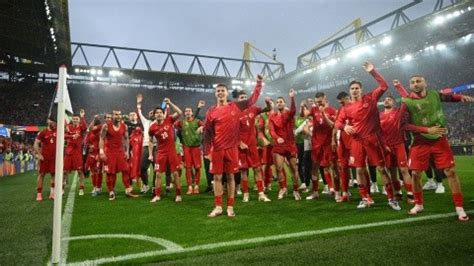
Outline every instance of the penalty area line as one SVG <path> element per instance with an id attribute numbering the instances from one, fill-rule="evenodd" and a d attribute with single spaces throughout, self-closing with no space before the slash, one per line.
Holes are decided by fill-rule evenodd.
<path id="1" fill-rule="evenodd" d="M 411 223 L 422 221 L 439 219 L 452 217 L 458 215 L 455 213 L 445 213 L 443 214 L 439 214 L 424 216 L 413 217 L 395 220 L 370 223 L 337 227 L 317 230 L 305 231 L 296 233 L 292 233 L 261 237 L 222 242 L 201 245 L 175 250 L 160 250 L 144 252 L 133 254 L 89 260 L 68 264 L 71 265 L 92 265 L 106 263 L 113 263 L 142 258 L 159 256 L 163 255 L 183 253 L 204 250 L 210 250 L 224 247 L 237 246 L 249 244 L 254 244 L 287 239 L 320 235 L 332 233 L 348 231 L 384 226 Z M 474 213 L 474 209 L 466 212 L 469 214 Z"/>

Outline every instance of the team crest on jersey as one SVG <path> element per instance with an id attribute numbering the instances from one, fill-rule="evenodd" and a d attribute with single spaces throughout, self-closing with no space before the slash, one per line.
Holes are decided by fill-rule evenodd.
<path id="1" fill-rule="evenodd" d="M 163 128 L 166 130 L 170 129 L 169 128 L 169 126 L 167 125 Z"/>
<path id="2" fill-rule="evenodd" d="M 252 114 L 251 112 L 249 115 L 249 118 L 253 118 L 254 116 L 253 112 Z"/>

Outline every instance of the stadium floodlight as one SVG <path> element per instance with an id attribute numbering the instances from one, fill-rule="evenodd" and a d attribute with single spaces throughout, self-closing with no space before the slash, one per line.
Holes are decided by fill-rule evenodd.
<path id="1" fill-rule="evenodd" d="M 74 71 L 76 72 L 74 73 L 79 73 L 80 70 L 77 68 L 76 67 Z"/>
<path id="2" fill-rule="evenodd" d="M 446 20 L 446 18 L 442 16 L 438 16 L 433 20 L 433 24 L 435 25 L 439 25 L 443 24 Z"/>
<path id="3" fill-rule="evenodd" d="M 251 86 L 252 82 L 250 80 L 246 80 L 245 83 L 246 86 Z"/>
<path id="4" fill-rule="evenodd" d="M 102 75 L 103 73 L 104 72 L 100 69 L 98 70 L 97 71 L 97 75 Z"/>
<path id="5" fill-rule="evenodd" d="M 325 67 L 327 66 L 326 63 L 323 63 L 319 66 L 321 66 L 321 69 L 327 68 Z"/>
<path id="6" fill-rule="evenodd" d="M 371 47 L 366 45 L 365 45 L 350 52 L 347 56 L 350 58 L 355 58 L 361 55 L 369 52 L 370 50 L 371 52 Z"/>
<path id="7" fill-rule="evenodd" d="M 385 36 L 381 41 L 380 44 L 385 46 L 390 44 L 392 40 L 393 39 L 389 36 Z"/>
<path id="8" fill-rule="evenodd" d="M 461 15 L 461 12 L 458 10 L 452 13 L 453 17 L 457 17 Z"/>
<path id="9" fill-rule="evenodd" d="M 464 39 L 462 40 L 469 41 L 471 39 L 473 34 L 471 33 L 462 37 Z"/>
<path id="10" fill-rule="evenodd" d="M 436 49 L 439 50 L 443 50 L 447 48 L 447 46 L 446 45 L 441 43 L 441 44 L 436 45 Z"/>
<path id="11" fill-rule="evenodd" d="M 473 10 L 472 9 L 470 5 L 467 9 L 469 11 Z"/>
<path id="12" fill-rule="evenodd" d="M 333 58 L 334 59 L 329 60 L 327 63 L 327 65 L 331 66 L 337 64 L 338 60 Z"/>
<path id="13" fill-rule="evenodd" d="M 234 84 L 241 84 L 244 82 L 240 80 L 232 80 L 231 83 Z"/>
<path id="14" fill-rule="evenodd" d="M 429 46 L 424 48 L 425 51 L 433 50 L 436 48 L 432 45 Z"/>
<path id="15" fill-rule="evenodd" d="M 413 58 L 414 57 L 410 54 L 406 54 L 403 58 L 404 61 L 411 61 Z"/>
<path id="16" fill-rule="evenodd" d="M 96 75 L 97 72 L 96 69 L 91 69 L 90 72 L 92 75 Z"/>

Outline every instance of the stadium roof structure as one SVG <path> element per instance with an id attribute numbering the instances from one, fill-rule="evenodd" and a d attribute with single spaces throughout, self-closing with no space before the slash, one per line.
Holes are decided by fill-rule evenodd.
<path id="1" fill-rule="evenodd" d="M 62 64 L 71 65 L 70 37 L 68 7 L 68 0 L 5 0 L 0 2 L 0 70 L 8 72 L 11 77 L 34 76 L 41 72 L 46 72 L 57 71 L 57 67 Z"/>
<path id="2" fill-rule="evenodd" d="M 377 64 L 387 66 L 398 61 L 409 61 L 415 54 L 443 48 L 449 42 L 467 36 L 474 32 L 474 6 L 472 0 L 462 1 L 450 0 L 447 5 L 441 0 L 433 1 L 433 10 L 426 10 L 427 14 L 412 20 L 404 12 L 423 1 L 416 0 L 408 4 L 337 38 L 331 40 L 299 56 L 297 69 L 269 83 L 268 86 L 277 92 L 292 87 L 302 92 L 316 91 L 330 87 L 330 84 L 325 84 L 317 75 L 324 76 L 329 83 L 335 83 L 331 86 L 337 86 L 336 81 L 344 72 L 349 73 L 351 68 L 368 59 Z M 360 43 L 350 42 L 359 31 L 363 31 L 364 40 Z M 375 36 L 370 29 L 380 23 L 385 30 Z"/>

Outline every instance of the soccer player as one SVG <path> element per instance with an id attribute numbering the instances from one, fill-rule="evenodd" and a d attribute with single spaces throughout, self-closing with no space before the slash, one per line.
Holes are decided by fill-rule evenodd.
<path id="1" fill-rule="evenodd" d="M 271 109 L 270 111 L 260 114 L 258 120 L 258 141 L 261 147 L 260 156 L 262 167 L 264 183 L 266 192 L 271 190 L 271 184 L 273 176 L 273 172 L 272 168 L 273 162 L 273 151 L 272 153 L 274 143 L 269 129 L 269 117 L 273 112 L 274 106 L 274 102 L 270 98 Z"/>
<path id="2" fill-rule="evenodd" d="M 339 130 L 334 126 L 333 130 L 331 146 L 333 152 L 335 151 L 337 154 L 337 158 L 338 172 L 340 175 L 340 179 L 342 192 L 342 196 L 339 200 L 335 199 L 338 203 L 343 202 L 349 202 L 349 195 L 348 190 L 350 174 L 349 169 L 350 149 L 352 141 L 352 137 L 343 130 Z M 350 97 L 348 93 L 343 91 L 337 95 L 337 99 L 341 107 L 336 114 L 338 115 L 343 107 L 350 103 Z M 337 115 L 336 118 L 337 121 Z"/>
<path id="3" fill-rule="evenodd" d="M 149 138 L 148 131 L 149 133 L 150 124 L 155 120 L 154 115 L 154 109 L 148 113 L 148 118 L 144 116 L 141 109 L 142 105 L 143 97 L 140 93 L 136 97 L 137 109 L 137 113 L 140 121 L 143 126 L 143 144 L 141 161 L 140 166 L 141 166 L 140 171 L 140 175 L 142 180 L 142 184 L 141 193 L 147 193 L 149 189 L 148 182 L 148 171 L 150 164 L 153 164 L 153 162 L 148 160 L 149 156 L 149 151 L 148 147 L 149 143 Z M 156 143 L 153 143 L 153 150 L 152 148 L 153 154 L 156 152 Z M 155 171 L 153 171 L 153 176 L 155 175 Z"/>
<path id="4" fill-rule="evenodd" d="M 350 93 L 352 101 L 341 109 L 336 121 L 336 127 L 344 131 L 353 137 L 352 141 L 351 150 L 350 162 L 352 166 L 356 167 L 357 177 L 359 185 L 359 192 L 362 199 L 356 208 L 367 208 L 374 203 L 369 195 L 366 177 L 367 172 L 366 165 L 366 159 L 370 165 L 376 166 L 378 171 L 381 175 L 384 183 L 387 194 L 389 207 L 397 211 L 401 209 L 394 197 L 392 182 L 385 167 L 385 148 L 383 144 L 382 135 L 378 113 L 377 103 L 384 92 L 388 89 L 388 85 L 382 76 L 378 73 L 373 64 L 366 62 L 363 66 L 364 70 L 372 75 L 377 82 L 379 86 L 371 92 L 364 94 L 361 82 L 353 80 L 350 84 Z M 346 120 L 349 120 L 349 124 L 346 124 Z"/>
<path id="5" fill-rule="evenodd" d="M 254 105 L 249 107 L 240 113 L 240 126 L 239 163 L 241 172 L 242 180 L 241 180 L 243 192 L 243 202 L 249 202 L 248 170 L 252 168 L 257 185 L 258 195 L 258 201 L 268 202 L 271 201 L 264 193 L 264 188 L 261 165 L 259 155 L 257 149 L 257 142 L 256 121 L 255 123 L 256 116 L 263 112 L 271 110 L 270 98 L 265 98 L 266 106 L 264 109 Z M 238 92 L 237 102 L 247 101 L 248 97 L 245 91 L 242 90 Z"/>
<path id="6" fill-rule="evenodd" d="M 330 189 L 334 191 L 333 183 L 330 170 L 333 154 L 331 147 L 333 129 L 337 111 L 329 105 L 329 104 L 324 93 L 318 92 L 315 96 L 315 100 L 316 106 L 312 107 L 309 112 L 311 116 L 312 120 L 312 158 L 313 163 L 312 168 L 313 193 L 305 199 L 309 200 L 315 199 L 319 198 L 319 169 L 320 167 L 324 169 L 324 177 Z M 339 200 L 340 196 L 339 191 L 336 195 L 336 200 Z"/>
<path id="7" fill-rule="evenodd" d="M 405 130 L 402 128 L 407 121 L 408 115 L 406 108 L 406 105 L 402 104 L 400 108 L 395 108 L 395 99 L 391 96 L 387 96 L 384 100 L 384 111 L 380 113 L 380 121 L 385 143 L 388 146 L 389 150 L 386 154 L 386 167 L 389 169 L 396 195 L 399 195 L 399 200 L 401 200 L 400 183 L 397 177 L 398 171 L 399 170 L 403 178 L 405 188 L 407 192 L 407 199 L 409 203 L 413 203 L 413 194 L 411 177 L 408 170 L 407 161 L 407 157 L 405 147 L 405 138 L 404 140 Z M 400 81 L 394 80 L 393 82 L 394 86 L 398 86 Z"/>
<path id="8" fill-rule="evenodd" d="M 87 156 L 85 169 L 90 171 L 91 175 L 92 183 L 93 187 L 92 196 L 96 196 L 101 193 L 102 187 L 101 189 L 102 183 L 102 173 L 100 172 L 101 166 L 101 162 L 99 158 L 99 146 L 100 134 L 102 126 L 100 119 L 98 115 L 96 115 L 93 120 L 89 126 L 89 132 L 86 138 L 86 145 L 88 149 L 88 153 Z"/>
<path id="9" fill-rule="evenodd" d="M 84 135 L 87 129 L 87 125 L 85 119 L 85 112 L 82 108 L 79 114 L 73 114 L 72 118 L 72 122 L 66 125 L 65 135 L 65 139 L 67 143 L 65 150 L 64 165 L 64 171 L 68 174 L 72 171 L 77 171 L 79 176 L 79 196 L 84 195 L 84 173 L 83 168 L 82 147 Z"/>
<path id="10" fill-rule="evenodd" d="M 158 148 L 155 157 L 155 169 L 156 173 L 155 188 L 155 195 L 150 202 L 154 203 L 161 200 L 161 176 L 169 168 L 173 176 L 176 187 L 176 195 L 175 202 L 182 202 L 179 172 L 181 167 L 180 160 L 176 151 L 174 123 L 182 115 L 182 111 L 175 104 L 171 102 L 169 98 L 165 98 L 164 102 L 174 109 L 175 113 L 172 114 L 165 117 L 165 111 L 160 108 L 156 108 L 154 114 L 156 121 L 150 125 L 150 128 L 148 132 L 149 138 L 148 150 L 149 154 L 148 160 L 153 161 L 153 138 L 155 138 L 158 144 Z"/>
<path id="11" fill-rule="evenodd" d="M 102 126 L 99 143 L 99 155 L 101 160 L 105 162 L 104 168 L 107 174 L 107 186 L 109 194 L 109 200 L 111 201 L 115 200 L 116 195 L 115 194 L 116 174 L 120 172 L 122 173 L 122 181 L 125 188 L 125 196 L 134 198 L 139 196 L 133 194 L 130 184 L 129 173 L 129 169 L 127 161 L 129 157 L 129 139 L 127 127 L 123 122 L 122 119 L 121 111 L 115 109 L 112 114 L 112 121 L 108 121 Z"/>
<path id="12" fill-rule="evenodd" d="M 469 96 L 457 94 L 451 95 L 440 93 L 433 90 L 428 90 L 425 78 L 421 75 L 415 75 L 410 78 L 410 87 L 411 93 L 409 94 L 399 86 L 397 88 L 402 97 L 402 101 L 407 107 L 410 117 L 410 124 L 420 127 L 424 127 L 423 133 L 414 133 L 414 140 L 410 150 L 408 166 L 412 171 L 415 206 L 409 212 L 412 216 L 424 211 L 421 179 L 421 175 L 423 171 L 428 169 L 430 156 L 434 158 L 436 168 L 440 169 L 444 169 L 451 190 L 456 212 L 460 221 L 465 221 L 470 220 L 463 207 L 463 199 L 460 182 L 455 170 L 454 157 L 447 138 L 446 120 L 442 108 L 441 102 L 474 102 L 474 98 Z"/>
<path id="13" fill-rule="evenodd" d="M 184 162 L 186 170 L 186 179 L 188 187 L 188 190 L 186 194 L 199 194 L 199 188 L 201 173 L 201 144 L 202 140 L 200 132 L 199 133 L 198 128 L 203 126 L 203 122 L 200 120 L 194 117 L 193 111 L 191 107 L 186 107 L 184 111 L 185 118 L 182 122 L 181 120 L 176 122 L 176 127 L 181 130 L 183 144 L 184 158 Z M 204 106 L 204 102 L 200 101 L 198 105 L 199 110 Z M 192 186 L 193 176 L 193 169 L 194 171 L 194 187 Z"/>
<path id="14" fill-rule="evenodd" d="M 291 88 L 289 94 L 291 103 L 290 110 L 285 110 L 285 100 L 283 97 L 279 97 L 276 101 L 276 106 L 278 111 L 272 114 L 269 119 L 270 133 L 275 141 L 273 148 L 273 158 L 276 168 L 278 177 L 281 182 L 281 187 L 278 195 L 278 199 L 282 199 L 287 193 L 286 183 L 284 180 L 283 167 L 285 158 L 289 161 L 289 165 L 293 175 L 293 195 L 295 200 L 301 200 L 301 197 L 298 191 L 298 186 L 299 176 L 296 161 L 297 152 L 294 133 L 294 117 L 296 112 L 295 99 L 296 91 Z"/>
<path id="15" fill-rule="evenodd" d="M 204 127 L 204 144 L 205 155 L 209 151 L 211 162 L 210 171 L 214 176 L 214 185 L 215 207 L 207 216 L 211 218 L 221 215 L 223 211 L 222 206 L 223 187 L 222 182 L 222 176 L 226 173 L 227 181 L 227 213 L 228 217 L 234 217 L 235 213 L 233 208 L 235 188 L 234 174 L 239 171 L 239 153 L 238 149 L 239 145 L 239 121 L 240 113 L 247 108 L 255 104 L 261 93 L 262 87 L 263 77 L 258 74 L 256 86 L 251 96 L 247 101 L 233 102 L 228 101 L 229 92 L 226 84 L 219 84 L 215 87 L 216 105 L 211 107 L 207 112 Z"/>
<path id="16" fill-rule="evenodd" d="M 55 184 L 54 179 L 55 170 L 56 148 L 56 143 L 57 131 L 56 126 L 57 126 L 55 117 L 50 116 L 47 121 L 48 127 L 40 132 L 35 140 L 34 145 L 34 149 L 38 157 L 39 161 L 39 172 L 37 180 L 37 194 L 36 201 L 43 201 L 42 193 L 43 185 L 43 179 L 45 175 L 49 173 L 51 176 L 50 187 L 51 187 L 49 199 L 54 200 L 54 188 Z"/>

